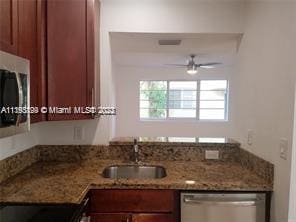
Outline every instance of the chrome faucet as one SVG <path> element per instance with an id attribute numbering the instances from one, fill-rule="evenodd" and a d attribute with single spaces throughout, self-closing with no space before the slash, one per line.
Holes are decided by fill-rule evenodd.
<path id="1" fill-rule="evenodd" d="M 138 164 L 139 162 L 139 149 L 137 139 L 134 139 L 133 152 L 133 156 L 134 160 L 133 158 L 134 163 Z"/>

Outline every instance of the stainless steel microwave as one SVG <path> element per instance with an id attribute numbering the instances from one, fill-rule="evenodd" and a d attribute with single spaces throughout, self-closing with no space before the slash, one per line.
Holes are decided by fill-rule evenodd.
<path id="1" fill-rule="evenodd" d="M 30 130 L 30 125 L 29 100 L 29 92 L 30 86 L 29 81 L 29 61 L 23 58 L 1 51 L 0 52 L 0 138 L 1 138 L 25 132 Z"/>

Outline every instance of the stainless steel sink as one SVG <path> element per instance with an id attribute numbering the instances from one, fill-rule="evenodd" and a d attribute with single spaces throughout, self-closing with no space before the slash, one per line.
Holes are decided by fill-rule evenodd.
<path id="1" fill-rule="evenodd" d="M 135 165 L 113 165 L 115 166 L 110 166 L 105 168 L 103 171 L 102 175 L 104 178 L 119 179 L 157 179 L 162 178 L 166 176 L 166 171 L 164 167 L 160 166 L 145 166 L 139 165 L 141 166 Z"/>

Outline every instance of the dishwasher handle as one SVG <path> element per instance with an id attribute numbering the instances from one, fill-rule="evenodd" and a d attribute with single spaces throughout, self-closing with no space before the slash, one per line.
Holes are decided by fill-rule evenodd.
<path id="1" fill-rule="evenodd" d="M 241 206 L 256 206 L 264 202 L 265 201 L 259 198 L 253 199 L 244 199 L 240 200 L 236 199 L 225 199 L 209 197 L 208 198 L 206 197 L 198 198 L 191 195 L 186 196 L 186 194 L 183 199 L 183 202 L 188 204 L 205 205 L 222 205 Z"/>

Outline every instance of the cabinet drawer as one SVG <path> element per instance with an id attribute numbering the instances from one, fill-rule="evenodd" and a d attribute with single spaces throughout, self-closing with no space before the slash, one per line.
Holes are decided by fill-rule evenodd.
<path id="1" fill-rule="evenodd" d="M 132 222 L 173 222 L 174 220 L 173 214 L 136 214 L 132 215 Z"/>
<path id="2" fill-rule="evenodd" d="M 101 214 L 91 214 L 91 222 L 130 222 L 132 221 L 131 217 L 133 217 L 129 214 L 117 213 L 103 213 Z"/>
<path id="3" fill-rule="evenodd" d="M 169 190 L 91 190 L 91 212 L 156 212 L 174 212 L 175 191 Z"/>

